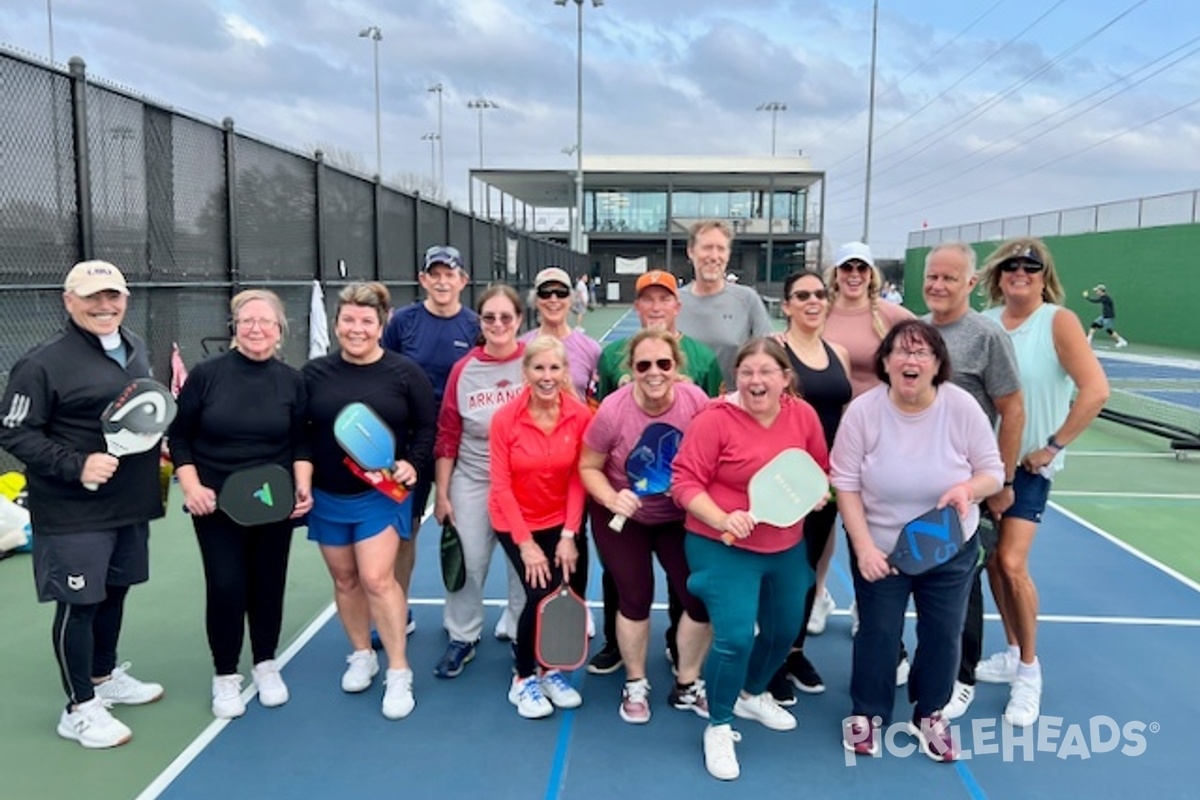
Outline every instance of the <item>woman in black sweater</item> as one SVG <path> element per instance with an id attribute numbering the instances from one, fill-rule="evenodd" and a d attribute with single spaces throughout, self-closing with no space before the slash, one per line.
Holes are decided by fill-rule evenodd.
<path id="1" fill-rule="evenodd" d="M 252 674 L 261 705 L 271 708 L 288 701 L 288 691 L 274 660 L 281 632 L 286 575 L 293 530 L 293 519 L 249 527 L 241 526 L 217 507 L 217 497 L 227 477 L 246 468 L 276 463 L 293 473 L 296 485 L 293 518 L 306 514 L 312 504 L 310 456 L 306 436 L 307 401 L 304 384 L 298 372 L 275 357 L 288 326 L 281 301 L 273 292 L 255 289 L 241 292 L 231 300 L 233 343 L 229 351 L 195 366 L 178 397 L 179 412 L 169 432 L 171 455 L 200 546 L 206 581 L 206 628 L 215 668 L 212 709 L 217 718 L 236 718 L 245 712 L 238 665 L 248 620 L 253 662 Z"/>

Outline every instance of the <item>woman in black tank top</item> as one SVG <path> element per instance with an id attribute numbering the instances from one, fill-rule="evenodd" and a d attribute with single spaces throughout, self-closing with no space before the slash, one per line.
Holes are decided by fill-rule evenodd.
<path id="1" fill-rule="evenodd" d="M 783 310 L 789 321 L 783 340 L 802 397 L 816 410 L 821 422 L 827 445 L 831 447 L 844 410 L 851 397 L 849 355 L 842 346 L 824 341 L 820 335 L 829 309 L 828 294 L 823 280 L 818 274 L 806 271 L 792 274 L 785 280 Z M 808 562 L 816 574 L 816 580 L 806 596 L 804 621 L 789 657 L 770 685 L 777 702 L 795 701 L 789 681 L 799 690 L 808 693 L 821 693 L 825 687 L 818 673 L 802 651 L 807 632 L 821 633 L 833 602 L 825 587 L 825 578 L 834 548 L 831 534 L 837 513 L 836 503 L 829 503 L 821 510 L 810 514 L 804 522 L 804 538 L 807 544 Z M 821 603 L 817 619 L 813 619 L 814 604 Z"/>

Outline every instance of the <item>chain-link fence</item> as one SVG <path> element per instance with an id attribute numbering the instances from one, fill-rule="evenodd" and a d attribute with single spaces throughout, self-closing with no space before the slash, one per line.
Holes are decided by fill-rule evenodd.
<path id="1" fill-rule="evenodd" d="M 306 360 L 312 281 L 322 282 L 329 313 L 340 287 L 355 280 L 381 280 L 391 289 L 394 306 L 417 300 L 420 256 L 428 246 L 449 242 L 463 251 L 473 281 L 463 300 L 471 303 L 478 289 L 493 281 L 506 281 L 523 293 L 540 267 L 557 263 L 573 274 L 586 270 L 586 259 L 561 246 L 332 168 L 318 154 L 304 155 L 241 135 L 229 119 L 219 126 L 175 112 L 149 100 L 89 79 L 81 59 L 72 59 L 68 74 L 0 49 L 0 386 L 17 357 L 60 327 L 65 317 L 61 296 L 62 279 L 75 261 L 97 258 L 115 263 L 126 275 L 132 294 L 125 324 L 146 338 L 156 375 L 166 380 L 172 344 L 178 343 L 189 367 L 204 356 L 203 341 L 218 342 L 228 335 L 228 300 L 238 290 L 252 286 L 270 288 L 283 298 L 291 322 L 283 357 L 297 365 Z M 0 472 L 16 466 L 6 454 L 0 453 Z"/>

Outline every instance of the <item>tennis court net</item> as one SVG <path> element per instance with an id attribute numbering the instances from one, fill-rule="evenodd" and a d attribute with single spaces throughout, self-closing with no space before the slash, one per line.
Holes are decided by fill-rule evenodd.
<path id="1" fill-rule="evenodd" d="M 1200 363 L 1184 359 L 1122 354 L 1100 354 L 1100 360 L 1110 383 L 1111 395 L 1100 417 L 1166 438 L 1175 450 L 1200 450 Z"/>

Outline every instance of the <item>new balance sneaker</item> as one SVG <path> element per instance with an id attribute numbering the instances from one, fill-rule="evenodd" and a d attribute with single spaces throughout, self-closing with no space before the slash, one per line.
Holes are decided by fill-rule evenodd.
<path id="1" fill-rule="evenodd" d="M 289 692 L 276 663 L 272 658 L 258 663 L 252 669 L 252 678 L 258 693 L 258 698 L 261 705 L 268 708 L 281 706 L 289 701 Z"/>
<path id="2" fill-rule="evenodd" d="M 385 677 L 385 690 L 382 702 L 382 712 L 385 717 L 393 720 L 405 718 L 410 714 L 415 705 L 415 701 L 412 688 L 413 680 L 413 673 L 411 669 L 387 669 Z"/>
<path id="3" fill-rule="evenodd" d="M 348 666 L 342 677 L 341 683 L 343 691 L 349 693 L 356 693 L 364 691 L 371 686 L 372 680 L 379 670 L 378 656 L 372 649 L 354 651 L 346 657 Z"/>
<path id="4" fill-rule="evenodd" d="M 825 631 L 829 614 L 837 607 L 829 591 L 825 589 L 820 596 L 815 598 L 811 614 L 807 626 L 807 634 L 812 635 L 821 635 Z"/>
<path id="5" fill-rule="evenodd" d="M 785 667 L 781 667 L 774 675 L 768 685 L 767 692 L 771 694 L 776 703 L 782 707 L 789 707 L 795 705 L 797 701 L 793 687 L 788 677 Z"/>
<path id="6" fill-rule="evenodd" d="M 876 756 L 880 754 L 880 743 L 875 730 L 866 716 L 856 715 L 844 719 L 842 723 L 842 740 L 844 749 L 859 755 L 870 756 Z"/>
<path id="7" fill-rule="evenodd" d="M 942 716 L 949 720 L 957 719 L 965 714 L 973 701 L 975 694 L 975 687 L 956 680 L 949 700 L 941 712 Z"/>
<path id="8" fill-rule="evenodd" d="M 1018 662 L 1018 658 L 1014 656 L 1005 650 L 996 653 L 976 665 L 975 674 L 976 680 L 988 683 L 1012 683 L 1016 678 Z"/>
<path id="9" fill-rule="evenodd" d="M 434 675 L 439 678 L 447 679 L 457 677 L 463 670 L 466 664 L 475 658 L 476 652 L 476 642 L 463 642 L 450 640 L 442 657 L 435 667 Z"/>
<path id="10" fill-rule="evenodd" d="M 790 653 L 785 663 L 787 677 L 799 691 L 809 694 L 816 694 L 823 693 L 826 688 L 821 677 L 803 651 L 798 650 Z"/>
<path id="11" fill-rule="evenodd" d="M 734 780 L 740 776 L 740 768 L 736 755 L 735 744 L 741 740 L 741 735 L 728 724 L 707 726 L 704 733 L 703 742 L 706 769 L 715 778 L 722 780 Z"/>
<path id="12" fill-rule="evenodd" d="M 219 719 L 232 719 L 242 716 L 246 710 L 245 703 L 241 695 L 243 678 L 240 674 L 214 675 L 212 682 L 212 714 Z"/>
<path id="13" fill-rule="evenodd" d="M 542 684 L 536 674 L 523 679 L 518 676 L 514 676 L 508 695 L 509 702 L 516 706 L 519 715 L 528 719 L 544 718 L 552 714 L 554 709 L 553 705 L 544 695 L 542 691 Z"/>
<path id="14" fill-rule="evenodd" d="M 109 679 L 94 686 L 94 693 L 108 704 L 139 705 L 155 702 L 163 697 L 164 690 L 161 684 L 138 680 L 128 673 L 131 663 L 126 661 L 121 666 L 114 668 Z"/>
<path id="15" fill-rule="evenodd" d="M 709 719 L 709 711 L 705 688 L 705 682 L 701 679 L 685 685 L 676 682 L 669 696 L 668 701 L 675 709 L 691 711 L 704 719 Z"/>
<path id="16" fill-rule="evenodd" d="M 1022 727 L 1033 725 L 1040 716 L 1040 700 L 1042 689 L 1042 680 L 1040 675 L 1032 678 L 1017 676 L 1013 682 L 1010 692 L 1010 697 L 1004 712 L 1004 720 L 1014 727 Z"/>
<path id="17" fill-rule="evenodd" d="M 933 760 L 941 762 L 952 762 L 957 760 L 958 754 L 954 746 L 950 723 L 939 712 L 935 712 L 929 716 L 908 723 L 909 732 L 918 739 L 923 752 Z"/>
<path id="18" fill-rule="evenodd" d="M 643 678 L 625 682 L 623 687 L 622 696 L 619 712 L 621 719 L 628 723 L 635 724 L 643 724 L 649 722 L 651 715 L 651 709 L 649 699 L 650 684 Z"/>
<path id="19" fill-rule="evenodd" d="M 618 647 L 615 643 L 606 642 L 603 648 L 590 659 L 586 668 L 589 674 L 610 674 L 621 668 L 623 664 L 623 659 Z"/>
<path id="20" fill-rule="evenodd" d="M 580 694 L 566 679 L 559 670 L 550 670 L 543 673 L 540 677 L 541 688 L 544 695 L 556 708 L 571 709 L 579 707 L 582 703 L 582 698 Z"/>
<path id="21" fill-rule="evenodd" d="M 796 718 L 776 702 L 768 691 L 757 695 L 749 696 L 739 696 L 734 705 L 733 711 L 735 716 L 745 719 L 756 721 L 773 730 L 786 731 L 796 728 L 797 724 Z"/>
<path id="22" fill-rule="evenodd" d="M 84 747 L 90 749 L 101 749 L 115 747 L 127 743 L 132 737 L 132 732 L 128 727 L 112 716 L 105 701 L 96 695 L 93 699 L 77 705 L 74 711 L 63 710 L 56 730 L 60 737 L 78 742 Z"/>
<path id="23" fill-rule="evenodd" d="M 911 665 L 907 656 L 902 655 L 897 665 L 895 679 L 895 686 L 900 687 L 905 686 L 908 681 L 911 669 Z"/>

